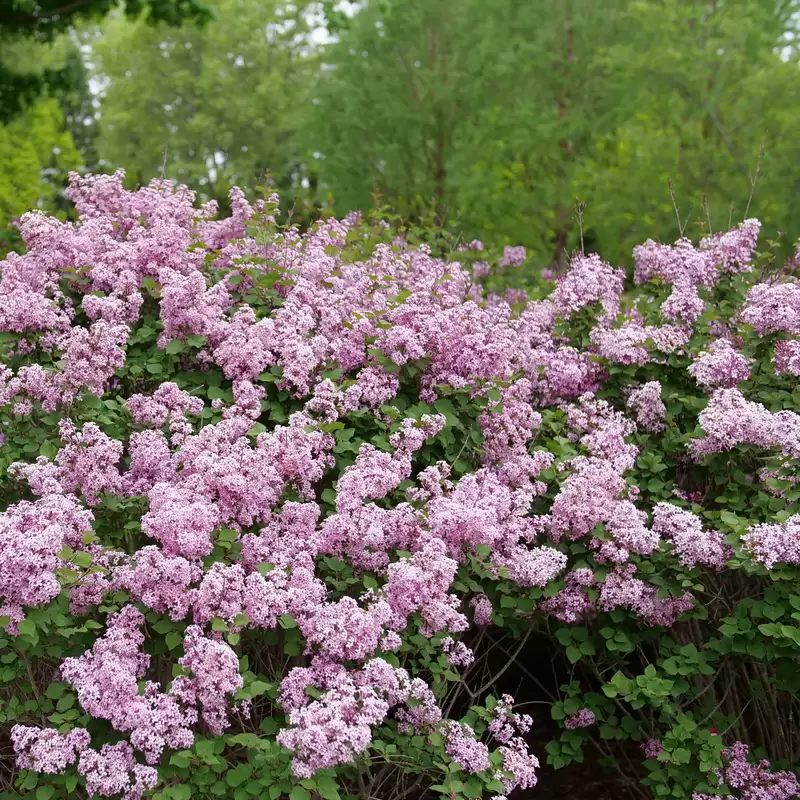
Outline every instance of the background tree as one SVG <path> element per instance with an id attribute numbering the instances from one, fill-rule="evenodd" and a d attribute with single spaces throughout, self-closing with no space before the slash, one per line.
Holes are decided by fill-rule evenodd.
<path id="1" fill-rule="evenodd" d="M 77 42 L 71 37 L 64 35 L 49 43 L 16 42 L 3 52 L 3 57 L 16 63 L 21 71 L 31 74 L 41 74 L 47 71 L 69 71 L 71 76 L 62 89 L 49 97 L 41 97 L 4 125 L 0 123 L 0 252 L 17 243 L 15 229 L 11 224 L 16 217 L 33 207 L 66 214 L 70 207 L 63 193 L 68 170 L 90 168 L 96 163 L 92 158 L 94 131 L 93 112 L 87 74 Z"/>
<path id="2" fill-rule="evenodd" d="M 755 193 L 749 212 L 759 214 L 771 236 L 796 216 L 795 175 L 798 62 L 786 43 L 794 40 L 796 2 L 689 0 L 524 2 L 497 0 L 487 15 L 485 4 L 463 0 L 455 11 L 445 0 L 397 2 L 368 0 L 324 56 L 328 66 L 320 73 L 312 119 L 306 128 L 313 150 L 319 153 L 320 180 L 334 193 L 338 208 L 366 207 L 373 188 L 407 214 L 433 201 L 465 234 L 491 241 L 525 243 L 543 263 L 563 264 L 567 253 L 579 245 L 579 230 L 572 211 L 577 197 L 587 201 L 584 236 L 611 260 L 629 260 L 632 245 L 647 231 L 672 240 L 679 234 L 667 185 L 672 179 L 682 215 L 706 218 L 702 198 L 707 196 L 715 227 L 727 224 L 731 201 L 744 213 L 757 165 L 764 190 Z M 763 138 L 767 153 L 757 164 Z"/>
<path id="3" fill-rule="evenodd" d="M 6 126 L 0 126 L 0 252 L 7 245 L 11 235 L 9 224 L 17 217 L 32 208 L 45 208 L 49 209 L 58 208 L 67 171 L 80 167 L 81 157 L 68 131 L 64 130 L 64 118 L 56 99 L 48 99 L 34 105 Z"/>
<path id="4" fill-rule="evenodd" d="M 607 91 L 596 51 L 612 36 L 622 4 L 611 0 L 601 6 L 587 0 L 560 0 L 556 3 L 499 0 L 488 15 L 483 2 L 459 2 L 457 14 L 447 1 L 367 4 L 325 56 L 332 68 L 321 73 L 315 117 L 308 129 L 323 157 L 321 174 L 343 206 L 361 203 L 373 186 L 408 210 L 431 196 L 466 228 L 478 235 L 523 242 L 562 261 L 566 245 L 566 223 L 573 198 L 570 184 L 576 158 L 597 130 L 608 129 L 624 110 L 605 101 Z"/>
<path id="5" fill-rule="evenodd" d="M 721 230 L 747 213 L 763 220 L 766 238 L 794 229 L 798 213 L 798 141 L 794 131 L 798 121 L 797 104 L 800 81 L 796 52 L 788 45 L 796 33 L 796 3 L 752 0 L 670 2 L 669 0 L 634 4 L 626 16 L 625 37 L 603 54 L 608 71 L 615 73 L 620 91 L 636 112 L 610 134 L 596 136 L 576 175 L 575 193 L 588 201 L 588 217 L 597 232 L 599 247 L 610 259 L 629 259 L 632 245 L 658 230 L 664 239 L 677 237 L 679 228 L 667 185 L 672 181 L 683 224 L 691 235 L 699 235 L 701 226 Z"/>
<path id="6" fill-rule="evenodd" d="M 187 19 L 203 22 L 210 17 L 207 8 L 197 0 L 126 0 L 121 4 L 119 0 L 76 0 L 70 3 L 63 0 L 12 0 L 0 4 L 0 122 L 10 120 L 46 89 L 63 91 L 73 86 L 70 80 L 75 78 L 74 66 L 67 64 L 59 68 L 25 69 L 9 56 L 11 45 L 20 42 L 35 44 L 52 41 L 78 22 L 100 18 L 121 5 L 128 16 L 136 17 L 143 13 L 149 21 L 177 25 Z"/>
<path id="7" fill-rule="evenodd" d="M 188 26 L 175 30 L 163 25 L 150 26 L 143 20 L 131 23 L 121 17 L 109 20 L 93 49 L 94 65 L 104 82 L 100 106 L 99 153 L 106 163 L 125 166 L 132 181 L 145 182 L 165 170 L 168 177 L 202 189 L 204 193 L 223 201 L 231 184 L 254 186 L 268 170 L 275 185 L 288 195 L 301 190 L 306 176 L 296 134 L 314 59 L 307 46 L 308 24 L 302 9 L 271 0 L 213 0 L 216 22 L 203 28 Z"/>

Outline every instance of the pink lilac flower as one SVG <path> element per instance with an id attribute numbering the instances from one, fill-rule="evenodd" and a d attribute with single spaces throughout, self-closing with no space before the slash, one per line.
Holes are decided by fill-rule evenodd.
<path id="1" fill-rule="evenodd" d="M 659 598 L 657 588 L 635 577 L 636 566 L 632 564 L 627 564 L 609 571 L 600 589 L 599 604 L 604 611 L 610 611 L 619 608 L 627 608 L 652 626 L 670 627 L 680 615 L 693 607 L 694 600 L 691 594 L 686 592 L 680 597 Z"/>
<path id="2" fill-rule="evenodd" d="M 727 339 L 719 339 L 711 343 L 709 350 L 699 354 L 688 368 L 689 373 L 693 376 L 699 385 L 706 389 L 721 388 L 732 388 L 750 377 L 750 360 L 736 351 Z"/>
<path id="3" fill-rule="evenodd" d="M 372 740 L 372 727 L 383 721 L 391 705 L 404 702 L 413 695 L 406 671 L 395 669 L 379 658 L 367 663 L 360 674 L 348 673 L 342 669 L 329 677 L 322 698 L 293 707 L 289 713 L 289 726 L 278 734 L 278 742 L 293 752 L 292 771 L 299 778 L 311 777 L 317 770 L 351 762 L 357 754 L 364 751 Z"/>
<path id="4" fill-rule="evenodd" d="M 91 530 L 93 519 L 92 513 L 80 507 L 73 495 L 49 494 L 33 503 L 25 500 L 10 506 L 0 515 L 0 547 L 4 556 L 0 561 L 0 615 L 10 617 L 12 621 L 7 626 L 8 632 L 16 636 L 18 623 L 25 617 L 23 608 L 44 605 L 59 595 L 62 588 L 54 572 L 62 565 L 59 554 L 65 546 L 82 547 L 82 534 Z"/>
<path id="5" fill-rule="evenodd" d="M 191 746 L 193 739 L 190 727 L 196 719 L 195 714 L 180 707 L 172 695 L 163 694 L 155 684 L 146 684 L 144 695 L 140 694 L 138 683 L 149 665 L 150 657 L 140 649 L 145 637 L 139 630 L 144 621 L 143 615 L 132 606 L 126 606 L 122 611 L 110 617 L 106 633 L 96 641 L 92 649 L 77 658 L 68 658 L 61 664 L 62 677 L 75 688 L 81 707 L 95 718 L 108 720 L 116 730 L 130 733 L 132 746 L 144 752 L 149 763 L 156 763 L 165 747 L 182 748 Z"/>
<path id="6" fill-rule="evenodd" d="M 699 249 L 712 251 L 723 272 L 746 272 L 752 269 L 751 261 L 757 242 L 761 226 L 760 221 L 753 218 L 745 220 L 732 230 L 725 232 L 719 232 L 702 240 Z"/>
<path id="7" fill-rule="evenodd" d="M 76 728 L 63 735 L 54 729 L 44 729 L 22 725 L 15 725 L 11 731 L 11 737 L 19 768 L 50 774 L 62 774 L 67 766 L 74 764 L 78 757 L 90 744 L 90 735 L 84 728 Z"/>
<path id="8" fill-rule="evenodd" d="M 635 314 L 631 319 L 624 321 L 619 328 L 600 325 L 593 328 L 590 333 L 590 340 L 596 348 L 599 355 L 611 362 L 626 365 L 643 365 L 656 360 L 658 353 L 671 353 L 682 350 L 691 338 L 692 330 L 687 324 L 644 325 Z M 658 351 L 655 356 L 650 350 Z"/>
<path id="9" fill-rule="evenodd" d="M 198 587 L 192 591 L 192 610 L 194 622 L 199 625 L 204 625 L 216 617 L 221 618 L 231 627 L 236 617 L 242 613 L 242 606 L 246 577 L 243 568 L 237 564 L 227 566 L 220 562 L 215 562 L 205 573 Z"/>
<path id="10" fill-rule="evenodd" d="M 699 248 L 695 248 L 688 239 L 682 238 L 672 246 L 658 244 L 649 239 L 645 244 L 634 248 L 634 257 L 636 262 L 635 279 L 638 285 L 650 280 L 659 279 L 672 287 L 671 294 L 660 308 L 663 316 L 689 323 L 694 322 L 705 311 L 705 303 L 697 290 L 701 287 L 710 287 L 716 284 L 721 272 L 741 272 L 750 270 L 750 259 L 755 246 L 760 226 L 757 220 L 747 220 L 737 228 L 724 234 L 708 237 L 702 241 Z"/>
<path id="11" fill-rule="evenodd" d="M 86 779 L 86 791 L 90 796 L 97 795 L 104 797 L 110 797 L 121 794 L 124 800 L 139 800 L 146 791 L 155 788 L 158 782 L 158 774 L 156 769 L 139 764 L 134 759 L 133 750 L 127 742 L 120 742 L 114 745 L 104 744 L 99 751 L 88 749 L 82 751 L 78 765 L 78 773 Z"/>
<path id="12" fill-rule="evenodd" d="M 654 738 L 649 738 L 641 745 L 645 758 L 657 758 L 659 754 L 663 749 L 661 741 Z"/>
<path id="13" fill-rule="evenodd" d="M 592 344 L 596 346 L 598 354 L 612 362 L 627 365 L 635 364 L 640 365 L 646 364 L 652 359 L 645 345 L 651 338 L 648 329 L 635 322 L 626 322 L 620 328 L 597 327 L 593 328 L 590 334 Z"/>
<path id="14" fill-rule="evenodd" d="M 565 345 L 554 349 L 541 348 L 534 351 L 528 361 L 526 373 L 530 379 L 543 370 L 544 376 L 537 386 L 538 399 L 542 405 L 552 405 L 561 400 L 570 400 L 587 393 L 595 392 L 600 386 L 605 374 L 603 368 L 597 361 L 590 358 L 590 354 Z"/>
<path id="15" fill-rule="evenodd" d="M 473 618 L 476 625 L 484 625 L 491 623 L 493 612 L 492 603 L 486 595 L 480 594 L 471 599 L 470 604 L 473 608 Z"/>
<path id="16" fill-rule="evenodd" d="M 388 631 L 380 638 L 380 649 L 386 652 L 389 652 L 397 650 L 402 646 L 402 638 L 394 631 Z"/>
<path id="17" fill-rule="evenodd" d="M 129 467 L 123 476 L 123 491 L 132 496 L 148 494 L 157 483 L 168 484 L 174 479 L 175 471 L 170 446 L 164 433 L 159 430 L 132 431 L 128 444 L 129 456 Z"/>
<path id="18" fill-rule="evenodd" d="M 514 698 L 510 695 L 504 694 L 492 710 L 492 719 L 488 727 L 493 737 L 503 744 L 510 744 L 517 734 L 526 734 L 530 729 L 533 722 L 532 718 L 526 714 L 518 714 L 513 712 Z"/>
<path id="19" fill-rule="evenodd" d="M 141 602 L 149 608 L 160 613 L 168 613 L 173 622 L 184 619 L 188 613 L 192 598 L 189 587 L 201 579 L 202 570 L 195 564 L 179 556 L 168 557 L 157 547 L 150 545 L 139 550 L 133 555 L 134 564 L 126 563 L 114 570 L 114 580 L 117 585 L 128 592 L 132 599 Z"/>
<path id="20" fill-rule="evenodd" d="M 202 719 L 212 732 L 219 735 L 229 726 L 227 696 L 235 693 L 244 684 L 240 674 L 238 657 L 228 645 L 205 637 L 200 627 L 191 624 L 186 630 L 184 644 L 185 655 L 178 661 L 191 676 L 180 675 L 173 681 L 172 693 L 191 709 L 198 707 Z"/>
<path id="21" fill-rule="evenodd" d="M 171 556 L 179 556 L 190 559 L 207 556 L 212 550 L 211 532 L 218 526 L 219 514 L 216 508 L 202 493 L 199 481 L 187 481 L 182 486 L 169 483 L 158 483 L 149 491 L 150 511 L 142 517 L 141 524 L 144 533 L 160 542 L 165 554 Z"/>
<path id="22" fill-rule="evenodd" d="M 393 610 L 388 602 L 381 599 L 370 604 L 366 609 L 362 609 L 356 600 L 350 597 L 344 597 L 334 602 L 327 602 L 321 605 L 311 614 L 300 621 L 300 627 L 306 642 L 307 652 L 314 652 L 324 659 L 335 661 L 351 660 L 361 661 L 373 654 L 378 647 L 385 629 L 393 620 Z"/>
<path id="23" fill-rule="evenodd" d="M 386 599 L 397 619 L 396 626 L 405 628 L 405 622 L 412 613 L 420 611 L 423 619 L 422 634 L 431 636 L 437 630 L 462 631 L 468 627 L 468 619 L 459 611 L 457 595 L 447 593 L 457 570 L 457 562 L 447 556 L 444 543 L 438 539 L 431 539 L 409 559 L 405 558 L 389 565 L 385 590 Z"/>
<path id="24" fill-rule="evenodd" d="M 468 666 L 474 662 L 475 658 L 473 651 L 460 641 L 456 641 L 451 637 L 444 637 L 441 641 L 442 650 L 447 654 L 448 663 L 452 666 L 459 666 L 464 667 Z"/>
<path id="25" fill-rule="evenodd" d="M 779 562 L 790 564 L 800 564 L 800 515 L 793 515 L 781 523 L 761 523 L 751 526 L 742 540 L 745 547 L 751 554 L 754 561 L 761 563 L 769 569 Z"/>
<path id="26" fill-rule="evenodd" d="M 692 450 L 697 455 L 728 451 L 742 444 L 754 445 L 765 449 L 778 448 L 787 454 L 795 455 L 800 453 L 800 416 L 790 411 L 783 411 L 773 414 L 760 403 L 747 401 L 737 389 L 720 389 L 713 394 L 708 405 L 699 415 L 699 421 L 706 437 L 692 442 Z"/>
<path id="27" fill-rule="evenodd" d="M 761 336 L 777 333 L 800 334 L 800 284 L 794 281 L 769 284 L 765 283 L 759 284 L 749 290 L 746 304 L 740 313 L 741 321 L 754 327 Z"/>
<path id="28" fill-rule="evenodd" d="M 800 341 L 794 340 L 781 340 L 776 343 L 774 348 L 773 363 L 776 374 L 787 374 L 795 376 L 800 376 Z"/>
<path id="29" fill-rule="evenodd" d="M 518 788 L 522 790 L 532 788 L 537 784 L 538 778 L 536 773 L 540 765 L 538 759 L 529 752 L 526 742 L 520 737 L 514 737 L 507 746 L 502 746 L 497 749 L 502 758 L 502 772 L 499 778 L 508 793 Z"/>
<path id="30" fill-rule="evenodd" d="M 134 421 L 138 424 L 160 428 L 168 422 L 175 444 L 193 431 L 186 418 L 187 414 L 199 415 L 203 409 L 202 399 L 189 395 L 172 382 L 165 382 L 150 396 L 135 394 L 128 398 L 126 403 Z"/>
<path id="31" fill-rule="evenodd" d="M 722 569 L 726 561 L 733 556 L 733 550 L 725 543 L 723 534 L 717 531 L 704 531 L 702 521 L 694 514 L 667 503 L 662 502 L 655 505 L 653 515 L 653 528 L 658 534 L 671 541 L 683 565 L 689 567 L 699 564 Z"/>
<path id="32" fill-rule="evenodd" d="M 742 800 L 789 800 L 800 794 L 800 783 L 794 773 L 786 771 L 770 772 L 770 762 L 764 759 L 754 764 L 748 761 L 749 747 L 741 742 L 737 742 L 723 750 L 724 765 L 721 776 L 721 784 L 737 791 Z"/>
<path id="33" fill-rule="evenodd" d="M 564 725 L 566 729 L 571 730 L 589 727 L 595 724 L 595 714 L 590 709 L 584 708 L 570 715 L 564 720 Z"/>
<path id="34" fill-rule="evenodd" d="M 526 251 L 525 247 L 519 246 L 506 246 L 504 249 L 503 257 L 501 262 L 503 267 L 516 267 L 520 266 L 525 262 L 526 256 Z"/>
<path id="35" fill-rule="evenodd" d="M 74 327 L 61 346 L 63 350 L 63 384 L 66 389 L 75 389 L 86 388 L 96 396 L 102 395 L 106 383 L 125 362 L 125 355 L 122 347 L 126 344 L 129 332 L 128 326 L 123 324 L 110 324 L 104 320 L 97 320 L 87 329 Z"/>
<path id="36" fill-rule="evenodd" d="M 60 480 L 64 490 L 68 492 L 80 490 L 89 505 L 97 505 L 101 493 L 120 494 L 122 489 L 122 480 L 117 465 L 123 453 L 123 444 L 109 437 L 94 423 L 86 423 L 79 432 L 70 421 L 62 419 L 59 424 L 60 436 L 65 444 L 56 457 L 56 463 L 61 471 Z"/>
<path id="37" fill-rule="evenodd" d="M 540 602 L 539 607 L 545 614 L 551 615 L 564 622 L 575 623 L 582 619 L 592 606 L 589 596 L 588 590 L 596 584 L 592 570 L 587 568 L 579 568 L 571 571 L 565 577 L 565 588 L 552 597 L 546 598 Z"/>
<path id="38" fill-rule="evenodd" d="M 588 305 L 600 302 L 605 315 L 612 318 L 616 316 L 619 311 L 620 296 L 623 289 L 624 273 L 611 267 L 594 254 L 588 256 L 578 253 L 572 260 L 569 271 L 557 280 L 557 285 L 553 297 L 553 302 L 560 313 L 567 318 Z"/>
<path id="39" fill-rule="evenodd" d="M 683 238 L 677 241 L 674 246 L 659 244 L 651 240 L 634 248 L 634 258 L 636 263 L 635 280 L 638 285 L 650 280 L 657 279 L 689 291 L 698 286 L 712 286 L 718 278 L 716 254 L 710 250 L 696 250 L 689 239 Z"/>
<path id="40" fill-rule="evenodd" d="M 477 773 L 488 769 L 490 765 L 488 747 L 480 741 L 476 740 L 474 731 L 470 726 L 450 720 L 444 726 L 443 731 L 445 739 L 445 751 L 464 772 L 471 773 Z"/>
<path id="41" fill-rule="evenodd" d="M 637 423 L 646 431 L 656 433 L 663 430 L 666 413 L 666 408 L 661 398 L 662 387 L 659 381 L 650 381 L 631 392 L 627 400 L 627 407 L 635 413 Z"/>

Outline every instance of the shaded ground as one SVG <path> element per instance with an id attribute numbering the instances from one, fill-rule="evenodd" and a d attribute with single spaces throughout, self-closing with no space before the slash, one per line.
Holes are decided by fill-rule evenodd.
<path id="1" fill-rule="evenodd" d="M 512 796 L 521 800 L 638 800 L 618 773 L 611 771 L 600 762 L 600 758 L 593 745 L 585 745 L 585 761 L 581 764 L 574 764 L 556 771 L 546 763 L 547 755 L 545 749 L 546 743 L 557 736 L 557 730 L 549 719 L 535 719 L 531 749 L 540 761 L 539 780 L 537 786 L 526 792 L 516 793 Z M 549 716 L 549 711 L 545 706 L 540 706 L 544 713 Z"/>
<path id="2" fill-rule="evenodd" d="M 514 796 L 522 800 L 634 800 L 634 796 L 619 777 L 608 772 L 588 753 L 584 764 L 575 764 L 560 770 L 555 771 L 544 762 L 544 758 L 540 757 L 542 764 L 539 774 L 539 784 L 529 791 Z"/>

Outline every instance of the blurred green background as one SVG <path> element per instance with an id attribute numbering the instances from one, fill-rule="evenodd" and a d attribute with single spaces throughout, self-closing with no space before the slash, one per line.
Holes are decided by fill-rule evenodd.
<path id="1" fill-rule="evenodd" d="M 286 212 L 302 225 L 316 215 L 386 205 L 410 221 L 431 220 L 467 240 L 478 238 L 488 245 L 521 244 L 530 249 L 536 269 L 562 264 L 581 239 L 576 203 L 581 201 L 584 244 L 618 265 L 630 263 L 632 246 L 650 237 L 671 242 L 679 236 L 676 206 L 687 235 L 696 237 L 753 215 L 762 219 L 767 240 L 781 235 L 787 251 L 800 232 L 800 72 L 796 33 L 800 25 L 799 0 L 363 0 L 351 3 L 268 0 L 4 0 L 0 5 L 0 246 L 13 237 L 13 218 L 35 206 L 68 213 L 62 190 L 68 170 L 109 171 L 123 166 L 132 186 L 163 176 L 187 184 L 224 206 L 230 186 L 276 188 Z"/>

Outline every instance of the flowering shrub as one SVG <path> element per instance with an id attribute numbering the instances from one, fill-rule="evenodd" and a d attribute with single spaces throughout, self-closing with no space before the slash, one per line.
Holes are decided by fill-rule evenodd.
<path id="1" fill-rule="evenodd" d="M 163 181 L 126 193 L 120 175 L 72 179 L 69 192 L 80 219 L 71 225 L 34 212 L 20 221 L 27 252 L 2 261 L 0 414 L 6 509 L 0 518 L 1 721 L 14 754 L 3 762 L 4 795 L 188 798 L 501 798 L 536 785 L 541 759 L 556 769 L 582 760 L 584 745 L 618 755 L 617 739 L 637 742 L 638 759 L 625 773 L 662 797 L 790 798 L 800 789 L 793 774 L 750 759 L 748 747 L 794 764 L 800 608 L 796 460 L 800 455 L 800 416 L 792 411 L 800 330 L 800 284 L 756 252 L 757 221 L 702 241 L 637 247 L 634 282 L 596 256 L 578 255 L 547 297 L 531 300 L 519 291 L 485 292 L 480 281 L 525 262 L 519 247 L 492 259 L 477 241 L 441 260 L 378 222 L 325 220 L 303 234 L 275 223 L 275 197 L 252 205 L 234 190 L 231 218 L 217 221 L 211 204 L 195 209 L 193 193 Z M 510 664 L 522 668 L 531 631 L 549 635 L 573 672 L 550 710 L 564 731 L 540 753 L 528 748 L 532 717 L 518 711 L 502 680 Z"/>

